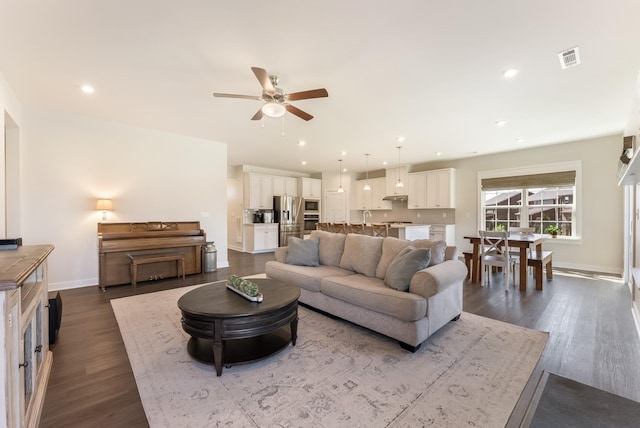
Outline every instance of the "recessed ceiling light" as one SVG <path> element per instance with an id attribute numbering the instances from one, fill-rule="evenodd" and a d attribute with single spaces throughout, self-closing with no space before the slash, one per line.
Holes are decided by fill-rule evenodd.
<path id="1" fill-rule="evenodd" d="M 341 154 L 343 156 L 347 155 L 347 152 L 346 151 L 342 151 Z"/>
<path id="2" fill-rule="evenodd" d="M 436 152 L 435 155 L 437 156 L 441 156 L 442 154 L 442 152 Z"/>
<path id="3" fill-rule="evenodd" d="M 382 165 L 386 165 L 385 166 L 389 163 L 387 161 L 383 161 L 382 164 Z"/>
<path id="4" fill-rule="evenodd" d="M 82 92 L 83 92 L 86 94 L 91 94 L 95 92 L 95 89 L 90 85 L 82 85 L 81 88 Z"/>
<path id="5" fill-rule="evenodd" d="M 301 146 L 303 146 L 307 143 L 303 140 L 299 140 L 301 141 L 298 141 L 298 145 Z"/>
<path id="6" fill-rule="evenodd" d="M 502 72 L 502 76 L 506 78 L 511 78 L 518 74 L 518 70 L 514 69 L 507 69 Z"/>
<path id="7" fill-rule="evenodd" d="M 497 122 L 496 120 L 495 125 L 500 127 L 506 125 L 506 121 L 502 120 L 498 121 Z"/>
<path id="8" fill-rule="evenodd" d="M 398 136 L 396 139 L 396 141 L 400 143 L 401 142 L 405 141 L 405 137 L 401 136 Z"/>
<path id="9" fill-rule="evenodd" d="M 307 162 L 303 160 L 301 163 L 302 165 L 306 165 L 307 163 Z"/>
<path id="10" fill-rule="evenodd" d="M 519 138 L 515 140 L 517 141 L 515 142 L 519 143 L 523 143 L 525 140 L 523 138 Z"/>

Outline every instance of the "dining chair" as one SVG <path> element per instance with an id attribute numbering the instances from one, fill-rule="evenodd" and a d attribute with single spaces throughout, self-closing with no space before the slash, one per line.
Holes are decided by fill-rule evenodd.
<path id="1" fill-rule="evenodd" d="M 331 232 L 338 233 L 342 233 L 346 234 L 346 223 L 342 222 L 342 223 L 337 222 L 335 223 L 331 222 L 329 227 L 329 231 Z"/>
<path id="2" fill-rule="evenodd" d="M 532 227 L 510 227 L 509 230 L 510 233 L 516 235 L 533 235 L 536 230 Z M 510 255 L 517 259 L 517 263 L 520 264 L 520 252 L 518 248 L 514 250 L 510 250 Z M 532 249 L 528 248 L 527 252 L 528 256 L 526 257 L 531 258 L 532 253 Z M 532 271 L 532 268 L 529 269 Z"/>
<path id="3" fill-rule="evenodd" d="M 363 224 L 350 224 L 348 225 L 350 233 L 363 234 L 364 234 L 365 230 L 365 225 Z"/>
<path id="4" fill-rule="evenodd" d="M 515 269 L 516 259 L 510 256 L 509 252 L 508 239 L 509 235 L 507 231 L 488 231 L 480 230 L 479 233 L 481 240 L 481 265 L 485 270 L 486 284 L 490 285 L 491 272 L 486 268 L 495 266 L 501 268 L 504 275 L 505 290 L 509 290 L 509 270 L 513 275 L 513 282 L 515 286 Z"/>
<path id="5" fill-rule="evenodd" d="M 325 231 L 329 231 L 329 223 L 323 222 L 318 222 L 320 223 L 316 223 L 316 226 L 317 230 Z"/>
<path id="6" fill-rule="evenodd" d="M 375 236 L 379 236 L 386 237 L 388 236 L 389 224 L 383 223 L 372 223 L 371 225 L 372 235 Z"/>

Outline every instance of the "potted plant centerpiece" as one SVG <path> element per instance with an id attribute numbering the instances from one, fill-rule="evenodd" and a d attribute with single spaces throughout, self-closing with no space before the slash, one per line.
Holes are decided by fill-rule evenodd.
<path id="1" fill-rule="evenodd" d="M 560 231 L 559 227 L 555 224 L 551 224 L 545 228 L 544 232 L 549 234 L 553 237 L 551 238 L 557 238 L 557 236 Z"/>

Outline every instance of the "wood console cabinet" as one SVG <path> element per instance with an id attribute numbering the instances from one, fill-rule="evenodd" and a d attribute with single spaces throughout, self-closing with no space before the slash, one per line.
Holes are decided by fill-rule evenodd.
<path id="1" fill-rule="evenodd" d="M 202 273 L 202 248 L 206 243 L 206 236 L 204 230 L 200 229 L 199 220 L 189 222 L 151 222 L 129 223 L 98 223 L 99 279 L 99 286 L 104 290 L 106 286 L 134 283 L 131 276 L 132 256 L 180 256 L 184 259 L 183 274 L 189 274 Z M 140 265 L 136 270 L 137 274 L 136 282 L 162 278 L 177 277 L 180 273 L 179 265 L 165 257 L 166 261 L 162 261 Z"/>
<path id="2" fill-rule="evenodd" d="M 0 426 L 12 427 L 37 427 L 39 423 L 53 358 L 49 348 L 47 258 L 53 249 L 53 245 L 39 245 L 35 246 L 21 246 L 14 250 L 0 251 L 0 309 L 3 326 L 0 341 L 4 353 L 0 361 L 0 384 L 5 385 L 5 391 L 0 402 Z"/>

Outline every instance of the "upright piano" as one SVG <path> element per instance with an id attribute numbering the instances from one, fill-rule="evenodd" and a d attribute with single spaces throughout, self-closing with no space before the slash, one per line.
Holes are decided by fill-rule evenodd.
<path id="1" fill-rule="evenodd" d="M 202 272 L 202 264 L 201 251 L 206 242 L 205 232 L 200 227 L 200 221 L 188 222 L 146 222 L 124 223 L 98 223 L 99 263 L 99 286 L 104 291 L 106 286 L 134 283 L 131 273 L 132 259 L 147 256 L 175 255 L 184 261 L 184 272 L 180 272 L 180 264 L 169 261 L 164 261 L 140 265 L 137 269 L 137 281 L 175 277 L 182 274 L 193 274 Z"/>

